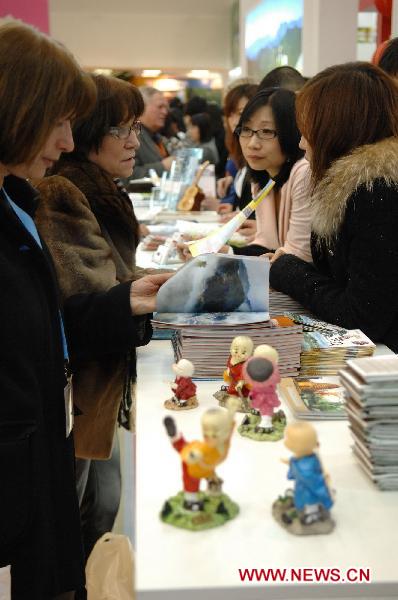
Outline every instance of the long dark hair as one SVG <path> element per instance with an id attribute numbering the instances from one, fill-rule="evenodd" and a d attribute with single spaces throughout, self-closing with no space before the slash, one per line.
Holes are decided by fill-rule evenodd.
<path id="1" fill-rule="evenodd" d="M 299 148 L 299 144 L 301 135 L 297 125 L 295 113 L 295 92 L 281 88 L 268 88 L 258 92 L 247 104 L 241 116 L 238 126 L 239 128 L 246 123 L 257 110 L 265 106 L 270 106 L 274 118 L 278 141 L 282 152 L 286 157 L 285 163 L 282 166 L 277 176 L 273 178 L 276 182 L 276 187 L 280 188 L 289 178 L 292 167 L 296 162 L 304 156 L 304 151 Z M 262 188 L 271 177 L 266 170 L 258 171 L 248 166 L 248 171 L 251 181 L 258 183 Z"/>

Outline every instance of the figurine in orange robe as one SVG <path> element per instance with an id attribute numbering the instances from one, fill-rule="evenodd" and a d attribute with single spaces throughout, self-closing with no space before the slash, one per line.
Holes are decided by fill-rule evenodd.
<path id="1" fill-rule="evenodd" d="M 217 408 L 207 410 L 202 417 L 202 422 L 203 441 L 187 442 L 182 434 L 178 432 L 173 418 L 165 417 L 164 423 L 172 444 L 175 449 L 180 455 L 182 463 L 184 498 L 184 508 L 193 511 L 203 510 L 203 500 L 199 500 L 200 479 L 207 479 L 209 486 L 209 492 L 221 493 L 222 480 L 215 474 L 215 469 L 227 456 L 229 449 L 230 441 L 234 426 L 234 415 L 238 406 L 231 401 L 228 410 Z"/>
<path id="2" fill-rule="evenodd" d="M 250 337 L 246 336 L 237 336 L 232 341 L 230 349 L 230 355 L 227 362 L 227 368 L 223 374 L 223 379 L 228 385 L 223 387 L 213 395 L 219 402 L 221 406 L 225 406 L 228 398 L 232 396 L 240 398 L 240 405 L 238 411 L 247 412 L 249 408 L 248 396 L 250 388 L 246 383 L 243 376 L 243 367 L 246 360 L 252 355 L 254 345 Z"/>

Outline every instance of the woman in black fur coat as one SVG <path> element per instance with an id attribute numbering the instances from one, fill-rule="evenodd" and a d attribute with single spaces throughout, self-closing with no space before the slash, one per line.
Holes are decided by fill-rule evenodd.
<path id="1" fill-rule="evenodd" d="M 321 319 L 350 329 L 359 328 L 375 342 L 382 342 L 397 352 L 398 345 L 398 138 L 398 90 L 392 79 L 378 68 L 368 63 L 357 62 L 330 67 L 311 79 L 297 96 L 298 123 L 302 133 L 302 144 L 312 168 L 312 201 L 314 213 L 312 224 L 312 264 L 288 254 L 281 256 L 271 267 L 270 286 L 295 298 Z"/>

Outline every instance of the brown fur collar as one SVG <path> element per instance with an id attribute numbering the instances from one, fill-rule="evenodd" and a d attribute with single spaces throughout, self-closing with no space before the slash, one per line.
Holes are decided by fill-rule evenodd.
<path id="1" fill-rule="evenodd" d="M 312 229 L 320 237 L 329 240 L 335 236 L 343 221 L 348 200 L 353 193 L 361 186 L 365 185 L 368 190 L 372 189 L 374 180 L 383 178 L 388 187 L 398 182 L 398 138 L 390 137 L 376 143 L 362 146 L 356 149 L 350 154 L 335 161 L 328 170 L 324 177 L 315 189 L 312 197 L 313 213 Z"/>
<path id="2" fill-rule="evenodd" d="M 70 180 L 86 197 L 90 204 L 91 208 L 98 220 L 107 226 L 112 222 L 125 229 L 127 234 L 131 235 L 131 232 L 137 232 L 138 224 L 132 206 L 131 202 L 126 192 L 119 190 L 112 177 L 97 165 L 87 160 L 74 160 L 73 157 L 63 157 L 56 165 L 52 174 L 60 175 Z"/>

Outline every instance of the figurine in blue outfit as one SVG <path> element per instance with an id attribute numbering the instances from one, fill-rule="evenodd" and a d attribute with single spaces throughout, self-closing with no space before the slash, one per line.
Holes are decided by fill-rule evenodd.
<path id="1" fill-rule="evenodd" d="M 312 425 L 305 422 L 291 423 L 286 427 L 284 444 L 295 455 L 285 462 L 289 463 L 288 479 L 295 482 L 294 490 L 288 490 L 283 497 L 279 497 L 273 505 L 273 515 L 282 526 L 290 532 L 296 535 L 324 534 L 329 533 L 334 529 L 335 524 L 330 515 L 330 509 L 333 504 L 332 496 L 328 483 L 328 478 L 323 471 L 322 466 L 316 452 L 318 444 L 316 432 Z"/>

